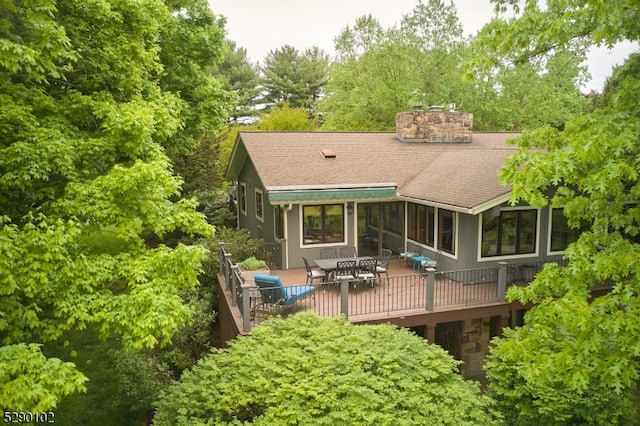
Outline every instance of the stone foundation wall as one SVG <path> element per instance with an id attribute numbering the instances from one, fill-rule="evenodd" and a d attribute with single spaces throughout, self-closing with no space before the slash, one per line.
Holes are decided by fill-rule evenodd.
<path id="1" fill-rule="evenodd" d="M 396 135 L 398 139 L 404 142 L 425 143 L 467 143 L 471 142 L 472 134 L 473 114 L 469 113 L 433 111 L 412 111 L 410 112 L 401 112 L 396 115 Z"/>
<path id="2" fill-rule="evenodd" d="M 461 359 L 464 363 L 462 367 L 462 375 L 466 377 L 483 374 L 482 368 L 485 356 L 488 352 L 489 343 L 491 338 L 491 317 L 476 319 L 464 320 L 462 326 L 461 349 Z"/>

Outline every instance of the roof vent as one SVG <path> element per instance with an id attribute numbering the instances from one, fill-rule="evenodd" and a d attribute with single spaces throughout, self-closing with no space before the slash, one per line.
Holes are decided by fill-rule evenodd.
<path id="1" fill-rule="evenodd" d="M 323 149 L 321 152 L 322 156 L 325 158 L 336 158 L 337 155 L 335 151 L 331 149 Z"/>

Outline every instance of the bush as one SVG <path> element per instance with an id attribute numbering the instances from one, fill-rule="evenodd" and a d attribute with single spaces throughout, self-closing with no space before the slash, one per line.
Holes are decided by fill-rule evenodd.
<path id="1" fill-rule="evenodd" d="M 465 380 L 457 373 L 458 362 L 443 350 L 408 331 L 389 325 L 354 325 L 341 318 L 322 318 L 307 312 L 294 315 L 286 319 L 275 317 L 269 319 L 253 330 L 251 334 L 232 341 L 228 349 L 215 349 L 162 395 L 154 421 L 155 425 L 233 424 L 277 425 L 328 425 L 346 424 L 405 425 L 423 424 L 438 425 L 475 425 L 496 424 L 490 399 L 480 394 L 479 383 Z"/>
<path id="2" fill-rule="evenodd" d="M 218 243 L 221 241 L 225 243 L 225 250 L 233 255 L 234 261 L 239 261 L 253 257 L 259 259 L 266 259 L 266 254 L 264 248 L 264 241 L 261 239 L 252 239 L 247 230 L 239 230 L 225 227 L 217 229 L 215 238 L 200 239 L 196 243 L 206 247 L 209 251 L 208 257 L 203 262 L 203 272 L 200 278 L 200 282 L 211 287 L 215 287 L 219 270 L 219 266 Z"/>

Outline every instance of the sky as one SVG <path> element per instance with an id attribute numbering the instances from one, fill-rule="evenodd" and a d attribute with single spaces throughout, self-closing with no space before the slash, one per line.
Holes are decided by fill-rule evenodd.
<path id="1" fill-rule="evenodd" d="M 310 1 L 288 0 L 208 0 L 214 14 L 227 17 L 227 38 L 246 49 L 250 60 L 254 62 L 261 62 L 270 50 L 274 50 L 289 44 L 300 51 L 316 46 L 333 55 L 333 40 L 347 26 L 353 26 L 357 18 L 370 14 L 379 21 L 384 28 L 388 28 L 400 22 L 402 16 L 410 13 L 417 3 L 417 0 L 320 0 Z M 624 43 L 609 51 L 605 48 L 591 49 L 587 62 L 592 79 L 582 89 L 586 92 L 593 90 L 601 92 L 607 76 L 611 74 L 612 67 L 623 62 L 629 54 L 640 50 L 637 44 Z M 453 0 L 465 35 L 473 35 L 492 18 L 493 8 L 489 0 Z"/>

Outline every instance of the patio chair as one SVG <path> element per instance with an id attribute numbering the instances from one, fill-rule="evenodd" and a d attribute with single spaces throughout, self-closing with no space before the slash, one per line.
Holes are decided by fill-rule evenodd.
<path id="1" fill-rule="evenodd" d="M 340 250 L 340 257 L 343 258 L 357 257 L 357 251 L 355 247 L 353 246 L 348 246 L 346 247 L 341 247 Z"/>
<path id="2" fill-rule="evenodd" d="M 357 273 L 357 278 L 361 280 L 367 281 L 371 281 L 373 287 L 373 280 L 376 276 L 377 272 L 376 273 L 377 265 L 377 259 L 363 259 L 359 261 Z"/>
<path id="3" fill-rule="evenodd" d="M 356 268 L 357 264 L 356 260 L 350 260 L 346 261 L 338 261 L 334 276 L 334 281 L 344 281 L 346 280 L 351 281 L 355 281 L 357 274 Z"/>
<path id="4" fill-rule="evenodd" d="M 278 276 L 270 275 L 258 274 L 254 276 L 255 282 L 259 289 L 261 298 L 261 303 L 252 309 L 252 317 L 261 306 L 264 312 L 273 312 L 283 307 L 290 306 L 300 300 L 309 296 L 313 298 L 315 303 L 315 287 L 308 285 L 295 285 L 285 287 Z"/>
<path id="5" fill-rule="evenodd" d="M 437 269 L 439 257 L 440 257 L 440 253 L 438 250 L 436 253 L 436 257 L 433 259 L 426 257 L 420 261 L 420 270 L 421 272 L 428 268 Z"/>
<path id="6" fill-rule="evenodd" d="M 408 251 L 408 249 L 404 247 L 403 246 L 400 250 L 399 258 L 401 259 L 405 259 L 407 266 L 412 266 L 414 262 L 413 263 L 413 258 L 420 255 L 419 254 L 419 253 Z"/>
<path id="7" fill-rule="evenodd" d="M 327 280 L 327 275 L 324 271 L 311 267 L 306 257 L 302 257 L 303 261 L 304 261 L 307 273 L 307 277 L 306 284 L 313 283 L 314 279 L 321 279 L 323 283 Z"/>
<path id="8" fill-rule="evenodd" d="M 333 259 L 338 258 L 337 248 L 323 248 L 321 249 L 320 250 L 320 258 L 323 259 Z"/>
<path id="9" fill-rule="evenodd" d="M 393 252 L 389 249 L 382 249 L 376 268 L 376 273 L 379 278 L 381 275 L 384 272 L 388 279 L 388 266 Z"/>

